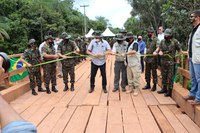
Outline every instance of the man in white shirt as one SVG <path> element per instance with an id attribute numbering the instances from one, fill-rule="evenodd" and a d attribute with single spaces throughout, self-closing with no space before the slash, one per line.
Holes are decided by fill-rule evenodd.
<path id="1" fill-rule="evenodd" d="M 158 29 L 158 39 L 160 44 L 161 40 L 165 39 L 164 38 L 163 27 L 161 25 Z"/>

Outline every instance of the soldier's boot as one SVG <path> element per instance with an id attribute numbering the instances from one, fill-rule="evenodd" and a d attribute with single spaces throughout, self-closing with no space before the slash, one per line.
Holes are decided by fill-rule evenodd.
<path id="1" fill-rule="evenodd" d="M 71 83 L 71 87 L 70 90 L 73 91 L 74 91 L 74 83 Z"/>
<path id="2" fill-rule="evenodd" d="M 151 91 L 155 91 L 156 89 L 156 85 L 155 83 L 151 89 Z"/>
<path id="3" fill-rule="evenodd" d="M 69 89 L 68 84 L 66 84 L 63 91 L 67 91 Z"/>
<path id="4" fill-rule="evenodd" d="M 46 87 L 46 90 L 47 94 L 51 94 L 51 92 L 49 87 Z"/>
<path id="5" fill-rule="evenodd" d="M 56 93 L 58 92 L 58 91 L 55 86 L 52 86 L 52 91 Z"/>
<path id="6" fill-rule="evenodd" d="M 147 83 L 145 87 L 141 88 L 144 90 L 150 89 L 151 88 L 150 83 Z"/>
<path id="7" fill-rule="evenodd" d="M 165 92 L 164 96 L 167 97 L 171 96 L 172 92 L 172 89 L 168 89 L 166 93 Z"/>
<path id="8" fill-rule="evenodd" d="M 163 87 L 161 90 L 157 91 L 158 94 L 162 94 L 167 92 L 167 88 L 168 87 L 164 86 Z"/>
<path id="9" fill-rule="evenodd" d="M 32 89 L 32 95 L 38 95 L 36 91 L 34 90 L 36 89 Z"/>
<path id="10" fill-rule="evenodd" d="M 44 88 L 38 87 L 38 92 L 46 92 L 46 90 L 42 89 Z"/>

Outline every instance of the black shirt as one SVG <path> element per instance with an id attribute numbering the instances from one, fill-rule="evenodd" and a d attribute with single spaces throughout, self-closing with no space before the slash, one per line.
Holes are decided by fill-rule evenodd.
<path id="1" fill-rule="evenodd" d="M 189 57 L 192 58 L 192 40 L 194 35 L 200 24 L 198 25 L 192 29 L 192 31 L 189 44 Z"/>

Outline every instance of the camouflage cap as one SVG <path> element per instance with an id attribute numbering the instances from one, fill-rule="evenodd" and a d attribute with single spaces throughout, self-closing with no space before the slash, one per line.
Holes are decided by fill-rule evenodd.
<path id="1" fill-rule="evenodd" d="M 172 36 L 172 30 L 168 28 L 164 31 L 164 35 L 168 36 Z"/>
<path id="2" fill-rule="evenodd" d="M 101 32 L 97 30 L 93 32 L 92 35 L 94 38 L 98 37 L 102 37 Z"/>
<path id="3" fill-rule="evenodd" d="M 9 69 L 11 64 L 10 65 L 10 61 L 7 54 L 3 52 L 0 52 L 0 56 L 4 59 L 2 66 L 4 69 L 6 74 L 6 71 L 7 73 Z"/>
<path id="4" fill-rule="evenodd" d="M 70 35 L 65 32 L 64 31 L 61 35 L 61 38 L 66 39 L 70 39 L 71 37 L 71 35 Z"/>
<path id="5" fill-rule="evenodd" d="M 125 38 L 122 33 L 118 33 L 118 35 L 117 33 L 114 39 L 117 40 L 125 40 Z"/>
<path id="6" fill-rule="evenodd" d="M 149 32 L 154 33 L 155 31 L 153 27 L 151 27 L 146 31 Z"/>
<path id="7" fill-rule="evenodd" d="M 47 35 L 46 37 L 45 35 L 45 40 L 52 39 L 53 39 L 55 38 L 51 35 Z"/>
<path id="8" fill-rule="evenodd" d="M 37 41 L 34 39 L 30 39 L 28 43 L 28 45 L 33 44 Z"/>
<path id="9" fill-rule="evenodd" d="M 133 38 L 133 33 L 132 32 L 128 32 L 125 37 L 128 38 Z"/>

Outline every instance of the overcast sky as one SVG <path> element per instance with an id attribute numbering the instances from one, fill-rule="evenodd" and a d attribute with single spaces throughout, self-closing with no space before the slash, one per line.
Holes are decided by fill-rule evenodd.
<path id="1" fill-rule="evenodd" d="M 84 11 L 83 7 L 80 7 L 80 5 L 88 5 L 90 6 L 86 8 L 86 16 L 93 20 L 95 20 L 95 17 L 98 16 L 102 16 L 109 20 L 109 22 L 112 26 L 114 28 L 118 27 L 119 28 L 123 28 L 123 26 L 126 20 L 131 16 L 130 13 L 132 8 L 131 7 L 127 2 L 126 0 L 75 0 L 74 7 L 74 8 L 79 10 L 79 11 L 83 13 Z"/>

